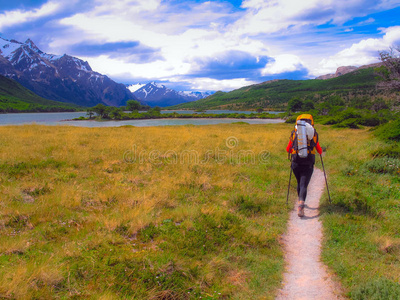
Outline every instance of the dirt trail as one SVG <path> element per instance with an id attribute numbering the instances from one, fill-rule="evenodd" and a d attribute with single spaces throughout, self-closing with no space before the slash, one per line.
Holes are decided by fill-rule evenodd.
<path id="1" fill-rule="evenodd" d="M 337 283 L 332 280 L 330 275 L 320 260 L 322 233 L 322 226 L 319 220 L 319 201 L 325 187 L 324 175 L 322 171 L 315 168 L 310 184 L 309 184 L 305 210 L 305 217 L 301 218 L 297 217 L 297 205 L 290 215 L 288 230 L 283 239 L 285 247 L 286 271 L 284 275 L 283 287 L 279 292 L 276 300 L 296 299 L 313 300 L 321 299 L 325 300 L 336 299 L 345 299 L 341 294 L 341 290 Z"/>

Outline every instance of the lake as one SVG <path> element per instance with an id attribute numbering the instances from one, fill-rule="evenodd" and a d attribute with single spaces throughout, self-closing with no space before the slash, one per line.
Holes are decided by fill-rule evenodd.
<path id="1" fill-rule="evenodd" d="M 207 125 L 224 123 L 245 122 L 252 124 L 257 124 L 280 123 L 284 120 L 276 119 L 207 119 L 158 119 L 136 120 L 114 121 L 64 121 L 83 116 L 86 116 L 86 112 L 62 112 L 60 113 L 20 113 L 0 114 L 0 125 L 18 125 L 34 123 L 44 125 L 66 125 L 82 127 L 115 127 L 129 125 L 140 127 L 174 125 L 186 125 L 190 124 L 197 125 Z M 209 113 L 231 113 L 236 111 L 206 111 Z M 191 113 L 191 111 L 175 111 L 179 113 Z M 250 112 L 239 112 L 242 113 L 252 113 Z"/>
<path id="2" fill-rule="evenodd" d="M 242 113 L 246 114 L 257 113 L 254 111 L 245 111 L 227 110 L 207 110 L 203 112 L 197 112 L 193 110 L 162 110 L 161 113 L 171 113 L 176 112 L 180 114 L 199 114 L 203 113 L 212 114 L 233 113 Z M 282 112 L 271 111 L 267 112 L 271 114 L 277 114 Z"/>

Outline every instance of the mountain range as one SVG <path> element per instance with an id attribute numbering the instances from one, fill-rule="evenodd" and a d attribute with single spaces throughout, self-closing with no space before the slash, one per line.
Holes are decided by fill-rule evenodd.
<path id="1" fill-rule="evenodd" d="M 78 58 L 70 56 L 66 54 L 60 56 L 51 54 L 44 53 L 29 39 L 22 43 L 15 40 L 8 40 L 0 37 L 0 75 L 13 79 L 36 94 L 44 98 L 64 102 L 77 104 L 83 106 L 93 106 L 99 103 L 115 106 L 120 106 L 125 105 L 126 101 L 130 99 L 136 99 L 132 92 L 130 92 L 124 84 L 120 84 L 115 82 L 108 77 L 92 70 L 88 63 Z"/>
<path id="2" fill-rule="evenodd" d="M 130 87 L 132 90 L 136 98 L 146 103 L 151 106 L 155 106 L 164 107 L 195 101 L 210 96 L 213 92 L 208 92 L 176 91 L 172 89 L 168 88 L 164 85 L 155 82 L 151 82 L 145 85 L 144 85 L 137 89 L 138 85 L 134 85 Z"/>

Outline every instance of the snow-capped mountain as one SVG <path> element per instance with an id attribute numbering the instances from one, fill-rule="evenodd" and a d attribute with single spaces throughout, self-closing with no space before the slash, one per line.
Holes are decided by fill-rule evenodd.
<path id="1" fill-rule="evenodd" d="M 182 103 L 194 101 L 204 98 L 212 94 L 211 92 L 205 92 L 207 93 L 199 92 L 176 91 L 168 88 L 164 85 L 155 83 L 156 82 L 151 82 L 143 86 L 133 92 L 136 97 L 151 106 L 156 106 L 165 107 L 175 105 Z M 132 85 L 133 89 L 139 85 Z"/>
<path id="2" fill-rule="evenodd" d="M 80 59 L 67 55 L 55 55 L 44 53 L 29 39 L 23 43 L 13 40 L 8 40 L 0 37 L 0 74 L 15 80 L 38 95 L 48 99 L 78 104 L 85 106 L 91 106 L 101 103 L 109 105 L 118 106 L 125 105 L 126 101 L 130 99 L 136 99 L 124 84 L 118 84 L 106 76 L 92 70 L 88 63 Z"/>

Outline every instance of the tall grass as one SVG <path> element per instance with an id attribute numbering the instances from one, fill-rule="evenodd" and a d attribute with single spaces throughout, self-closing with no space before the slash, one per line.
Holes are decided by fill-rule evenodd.
<path id="1" fill-rule="evenodd" d="M 0 297 L 20 299 L 36 298 L 115 299 L 126 298 L 143 299 L 272 299 L 281 279 L 283 268 L 283 255 L 279 241 L 287 220 L 287 210 L 284 204 L 288 164 L 282 151 L 287 140 L 288 125 L 267 125 L 255 126 L 234 124 L 198 127 L 192 126 L 141 128 L 128 127 L 95 129 L 66 127 L 50 127 L 34 125 L 0 127 Z"/>
<path id="2" fill-rule="evenodd" d="M 378 153 L 392 155 L 388 152 L 380 149 L 387 149 L 388 145 L 374 137 L 369 131 L 353 130 L 332 130 L 324 127 L 320 133 L 321 139 L 328 139 L 327 148 L 326 167 L 330 176 L 330 186 L 333 203 L 329 205 L 326 198 L 323 205 L 322 216 L 326 238 L 323 251 L 323 259 L 338 275 L 347 290 L 350 297 L 354 299 L 400 299 L 400 293 L 400 235 L 399 215 L 400 201 L 400 160 L 396 158 L 373 157 Z"/>

